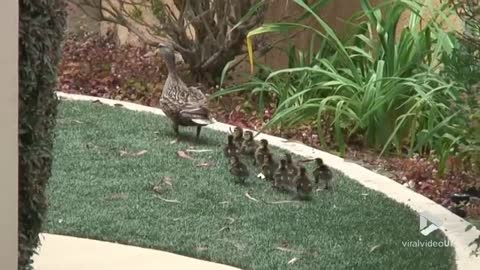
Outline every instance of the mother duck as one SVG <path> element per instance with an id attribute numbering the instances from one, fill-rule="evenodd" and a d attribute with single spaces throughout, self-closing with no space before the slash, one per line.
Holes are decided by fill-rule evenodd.
<path id="1" fill-rule="evenodd" d="M 159 44 L 157 50 L 160 54 L 168 70 L 168 76 L 164 84 L 162 94 L 159 102 L 159 106 L 170 120 L 172 121 L 176 139 L 179 139 L 179 126 L 197 126 L 196 139 L 198 140 L 203 126 L 213 123 L 209 115 L 208 101 L 206 97 L 199 88 L 189 87 L 182 81 L 177 72 L 175 61 L 174 51 L 169 45 Z"/>

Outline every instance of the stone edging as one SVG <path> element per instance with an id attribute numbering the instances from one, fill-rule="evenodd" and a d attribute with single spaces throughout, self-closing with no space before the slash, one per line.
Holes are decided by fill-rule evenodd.
<path id="1" fill-rule="evenodd" d="M 440 228 L 447 237 L 455 249 L 456 262 L 458 270 L 476 270 L 480 269 L 480 257 L 471 256 L 471 251 L 475 249 L 475 245 L 468 246 L 472 241 L 480 235 L 480 231 L 474 227 L 465 233 L 465 229 L 470 223 L 449 211 L 449 210 L 420 194 L 410 189 L 391 179 L 373 172 L 357 164 L 346 161 L 342 158 L 310 147 L 299 143 L 288 142 L 284 139 L 266 134 L 260 134 L 255 138 L 259 140 L 263 138 L 268 139 L 270 144 L 279 148 L 290 151 L 295 154 L 309 158 L 316 157 L 321 157 L 328 166 L 343 173 L 350 178 L 355 180 L 366 187 L 382 193 L 397 202 L 405 204 L 418 213 L 425 213 L 429 216 L 433 217 L 442 222 Z M 116 104 L 120 104 L 125 108 L 131 110 L 151 113 L 166 116 L 160 109 L 141 105 L 133 103 L 89 96 L 57 92 L 57 96 L 68 100 L 91 101 L 97 100 L 104 104 L 112 106 Z M 233 127 L 227 124 L 216 122 L 206 127 L 215 130 L 223 132 L 229 132 Z"/>

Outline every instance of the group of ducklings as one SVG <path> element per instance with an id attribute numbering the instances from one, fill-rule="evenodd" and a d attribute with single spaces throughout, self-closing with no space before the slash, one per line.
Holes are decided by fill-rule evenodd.
<path id="1" fill-rule="evenodd" d="M 274 159 L 273 155 L 269 148 L 269 142 L 265 139 L 261 139 L 259 143 L 255 142 L 252 131 L 244 130 L 239 127 L 235 127 L 232 133 L 227 135 L 227 142 L 223 148 L 224 156 L 229 159 L 229 170 L 232 175 L 235 176 L 238 182 L 243 183 L 250 176 L 250 172 L 246 164 L 242 162 L 241 157 L 252 159 L 252 164 L 261 170 L 259 177 L 271 182 L 274 189 L 285 191 L 295 192 L 300 199 L 309 199 L 314 187 L 308 176 L 306 168 L 298 162 L 293 162 L 291 154 L 285 153 L 284 157 L 278 162 Z M 321 184 L 323 189 L 329 189 L 332 178 L 332 173 L 328 166 L 324 164 L 322 158 L 315 158 L 316 166 L 312 173 L 314 180 L 314 184 L 318 189 Z"/>

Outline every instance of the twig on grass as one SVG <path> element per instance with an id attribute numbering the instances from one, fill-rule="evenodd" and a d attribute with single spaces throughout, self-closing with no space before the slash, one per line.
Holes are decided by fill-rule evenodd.
<path id="1" fill-rule="evenodd" d="M 245 196 L 249 199 L 253 201 L 258 202 L 260 201 L 250 195 L 247 191 L 245 194 Z"/>
<path id="2" fill-rule="evenodd" d="M 166 199 L 158 195 L 155 195 L 155 197 L 163 201 L 170 203 L 180 203 L 180 201 L 176 200 L 172 200 Z"/>

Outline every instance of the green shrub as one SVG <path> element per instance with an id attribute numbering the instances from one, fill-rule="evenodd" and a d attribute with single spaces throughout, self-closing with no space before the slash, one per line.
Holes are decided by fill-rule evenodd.
<path id="1" fill-rule="evenodd" d="M 53 133 L 55 123 L 57 100 L 54 92 L 57 86 L 57 67 L 61 54 L 61 42 L 63 37 L 66 20 L 65 6 L 63 0 L 21 0 L 19 4 L 20 10 L 19 49 L 19 189 L 19 269 L 31 269 L 31 258 L 39 244 L 39 235 L 47 206 L 44 189 L 51 174 Z"/>
<path id="2" fill-rule="evenodd" d="M 430 1 L 406 0 L 392 0 L 378 6 L 372 6 L 368 0 L 361 0 L 362 12 L 351 20 L 352 31 L 343 39 L 302 0 L 293 0 L 311 15 L 321 27 L 317 28 L 296 23 L 280 23 L 266 24 L 250 32 L 249 36 L 270 32 L 285 32 L 294 27 L 307 28 L 318 39 L 324 41 L 319 51 L 312 49 L 306 53 L 295 50 L 290 52 L 291 67 L 271 72 L 265 80 L 255 79 L 247 84 L 224 89 L 215 95 L 219 96 L 238 91 L 250 91 L 255 94 L 271 94 L 277 99 L 277 110 L 265 128 L 276 125 L 290 126 L 306 120 L 316 124 L 321 142 L 325 143 L 325 137 L 331 129 L 340 152 L 344 153 L 347 141 L 354 136 L 361 139 L 367 145 L 383 152 L 393 150 L 400 152 L 406 151 L 410 154 L 435 150 L 444 165 L 453 145 L 458 142 L 459 109 L 465 88 L 460 83 L 441 77 L 439 61 L 445 54 L 449 55 L 455 47 L 455 37 L 442 29 L 446 19 L 453 11 L 446 5 L 433 9 Z M 402 16 L 408 14 L 408 24 L 397 37 L 397 26 Z M 422 23 L 422 13 L 429 9 L 433 19 Z"/>

